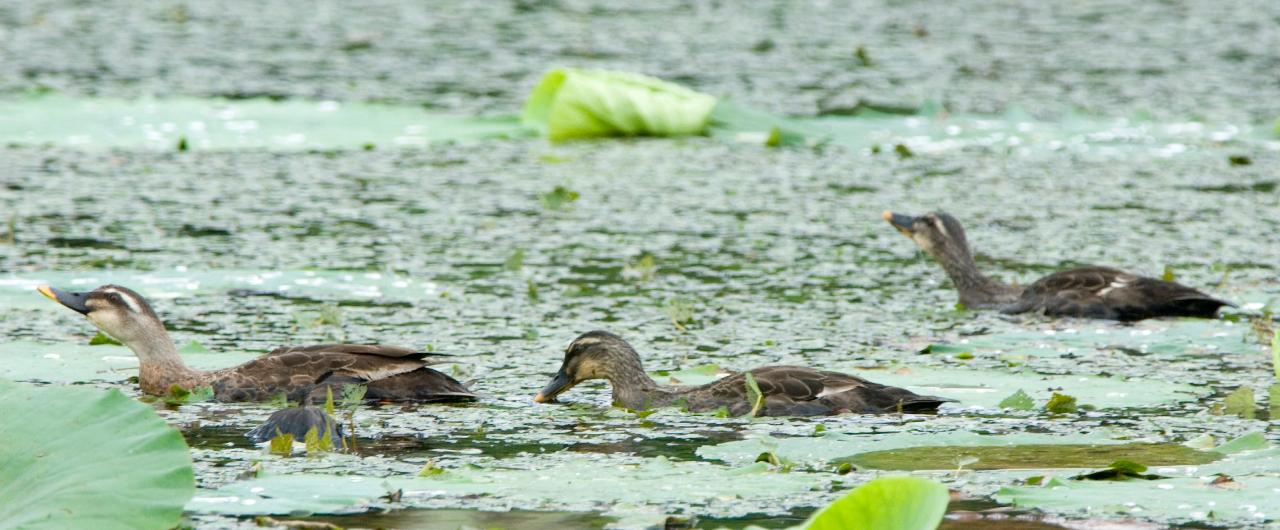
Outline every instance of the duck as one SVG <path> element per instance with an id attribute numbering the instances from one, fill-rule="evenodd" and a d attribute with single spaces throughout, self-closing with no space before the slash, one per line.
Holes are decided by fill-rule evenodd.
<path id="1" fill-rule="evenodd" d="M 328 344 L 280 347 L 240 365 L 213 371 L 195 370 L 184 363 L 162 322 L 146 299 L 133 290 L 117 285 L 105 285 L 88 292 L 71 292 L 44 285 L 36 289 L 43 295 L 85 316 L 95 327 L 132 350 L 139 360 L 139 387 L 145 394 L 166 396 L 174 386 L 189 390 L 199 387 L 211 387 L 214 400 L 225 402 L 259 402 L 273 399 L 283 393 L 289 401 L 308 403 L 314 398 L 323 399 L 329 386 L 337 393 L 345 384 L 366 385 L 365 401 L 425 402 L 473 401 L 478 397 L 462 383 L 445 374 L 427 367 L 440 355 L 395 346 L 352 344 Z"/>
<path id="2" fill-rule="evenodd" d="M 1006 284 L 983 274 L 978 270 L 970 250 L 964 230 L 958 220 L 943 211 L 914 216 L 885 211 L 882 218 L 914 242 L 941 265 L 959 292 L 959 302 L 966 308 L 995 309 L 1007 314 L 1040 313 L 1046 316 L 1103 319 L 1129 322 L 1158 317 L 1187 317 L 1214 318 L 1221 307 L 1235 305 L 1182 284 L 1138 275 L 1110 267 L 1088 266 L 1055 272 L 1024 287 Z"/>
<path id="3" fill-rule="evenodd" d="M 845 413 L 867 414 L 931 412 L 952 399 L 919 395 L 905 389 L 878 384 L 853 375 L 799 366 L 767 366 L 733 374 L 701 386 L 662 386 L 646 374 L 636 351 L 621 337 L 607 331 L 595 330 L 579 335 L 566 349 L 561 367 L 551 380 L 533 399 L 538 403 L 550 403 L 567 390 L 584 381 L 596 379 L 606 379 L 612 387 L 612 399 L 615 406 L 633 410 L 645 410 L 664 407 L 681 407 L 691 412 L 713 412 L 723 410 L 732 416 L 815 416 Z M 763 398 L 762 402 L 751 402 L 746 375 L 751 374 Z"/>

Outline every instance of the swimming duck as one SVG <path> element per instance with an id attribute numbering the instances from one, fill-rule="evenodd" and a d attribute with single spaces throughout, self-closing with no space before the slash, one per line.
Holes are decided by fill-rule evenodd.
<path id="1" fill-rule="evenodd" d="M 724 407 L 731 416 L 750 414 L 757 405 L 749 400 L 745 373 L 737 373 L 701 386 L 661 386 L 646 374 L 636 351 L 620 337 L 609 332 L 596 330 L 582 334 L 567 347 L 562 365 L 551 381 L 534 398 L 535 402 L 546 403 L 582 381 L 605 378 L 611 384 L 614 404 L 632 410 L 674 406 L 682 406 L 693 412 L 712 412 Z M 760 416 L 807 416 L 846 413 L 878 414 L 882 413 L 935 411 L 941 403 L 955 400 L 930 396 L 921 396 L 904 389 L 877 384 L 852 375 L 797 366 L 768 366 L 749 370 L 764 397 L 762 405 L 755 413 Z"/>
<path id="2" fill-rule="evenodd" d="M 428 353 L 393 346 L 342 344 L 280 347 L 241 365 L 209 372 L 192 369 L 184 363 L 163 324 L 144 298 L 130 289 L 115 285 L 106 285 L 88 292 L 70 292 L 43 286 L 37 288 L 41 294 L 83 315 L 100 330 L 129 347 L 139 359 L 139 382 L 143 393 L 166 396 L 174 385 L 186 389 L 204 386 L 212 387 L 215 400 L 227 402 L 266 401 L 283 392 L 292 401 L 307 401 L 315 392 L 322 399 L 327 387 L 354 384 L 367 385 L 365 400 L 434 402 L 474 400 L 476 396 L 466 386 L 445 374 L 429 368 Z"/>
<path id="3" fill-rule="evenodd" d="M 1008 314 L 1039 312 L 1047 315 L 1133 321 L 1162 316 L 1180 316 L 1213 318 L 1220 307 L 1234 305 L 1182 284 L 1132 274 L 1114 268 L 1093 266 L 1070 269 L 1050 274 L 1024 287 L 1006 284 L 979 273 L 973 259 L 962 227 L 954 217 L 940 211 L 916 217 L 884 211 L 883 218 L 941 264 L 959 292 L 960 303 L 969 308 L 997 309 Z"/>

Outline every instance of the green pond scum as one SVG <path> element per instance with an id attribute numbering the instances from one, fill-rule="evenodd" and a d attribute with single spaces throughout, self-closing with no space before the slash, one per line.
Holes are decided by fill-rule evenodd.
<path id="1" fill-rule="evenodd" d="M 34 0 L 0 5 L 0 352 L 1 451 L 0 526 L 78 528 L 55 519 L 18 519 L 87 508 L 122 527 L 283 528 L 303 522 L 349 528 L 821 528 L 818 519 L 844 505 L 836 526 L 978 528 L 1114 526 L 1266 528 L 1280 519 L 1280 339 L 1273 313 L 1280 304 L 1280 84 L 1275 83 L 1277 1 L 1100 3 L 884 2 L 739 3 L 527 1 L 438 3 L 361 0 L 308 6 L 231 0 L 217 3 Z M 481 397 L 471 404 L 365 403 L 365 385 L 339 385 L 322 401 L 346 439 L 315 432 L 254 443 L 243 435 L 291 402 L 218 403 L 207 386 L 142 397 L 135 353 L 35 292 L 44 284 L 79 290 L 119 283 L 150 299 L 185 362 L 200 371 L 239 365 L 281 345 L 342 342 L 410 345 L 449 356 L 436 368 L 467 383 Z M 608 383 L 587 380 L 553 405 L 529 400 L 561 363 L 567 342 L 593 328 L 620 333 L 645 351 L 645 365 L 658 384 L 699 385 L 757 365 L 808 365 L 952 400 L 935 413 L 784 418 L 613 408 Z M 1156 319 L 1130 323 L 1006 315 L 956 304 L 956 290 L 932 259 L 881 219 L 882 211 L 948 212 L 964 222 L 979 270 L 1016 286 L 1073 266 L 1103 265 L 1190 285 L 1234 304 L 1212 319 Z M 85 501 L 78 484 L 138 493 Z M 757 409 L 764 397 L 754 378 L 743 388 Z"/>

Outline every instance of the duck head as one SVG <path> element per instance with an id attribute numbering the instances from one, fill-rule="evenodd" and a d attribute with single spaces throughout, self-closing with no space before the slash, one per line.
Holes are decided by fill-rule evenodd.
<path id="1" fill-rule="evenodd" d="M 552 402 L 557 396 L 583 381 L 594 379 L 606 379 L 614 383 L 637 373 L 643 375 L 639 357 L 632 347 L 620 337 L 609 332 L 596 330 L 582 334 L 567 347 L 562 365 L 551 381 L 535 396 L 534 401 L 541 403 Z"/>
<path id="2" fill-rule="evenodd" d="M 162 323 L 144 298 L 137 293 L 127 288 L 115 285 L 105 285 L 88 292 L 74 292 L 57 289 L 46 285 L 36 289 L 43 295 L 85 316 L 93 325 L 106 334 L 137 351 L 133 346 L 157 340 L 158 337 L 168 342 L 167 333 Z"/>
<path id="3" fill-rule="evenodd" d="M 887 222 L 900 232 L 911 239 L 923 250 L 939 261 L 946 263 L 967 259 L 970 255 L 970 251 L 964 231 L 959 222 L 949 214 L 941 212 L 933 212 L 918 216 L 912 216 L 886 211 L 881 215 Z"/>

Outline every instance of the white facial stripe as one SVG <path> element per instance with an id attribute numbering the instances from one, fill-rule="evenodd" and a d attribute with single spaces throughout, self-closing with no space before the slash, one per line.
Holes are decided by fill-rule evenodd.
<path id="1" fill-rule="evenodd" d="M 574 341 L 573 346 L 583 346 L 591 344 L 596 344 L 602 341 L 597 337 L 586 337 Z"/>
<path id="2" fill-rule="evenodd" d="M 933 218 L 933 223 L 935 226 L 945 237 L 950 238 L 950 236 L 945 225 L 940 218 Z"/>
<path id="3" fill-rule="evenodd" d="M 119 295 L 131 311 L 135 313 L 142 313 L 141 307 L 135 298 L 131 294 L 112 288 L 104 289 L 104 292 L 111 293 Z"/>

